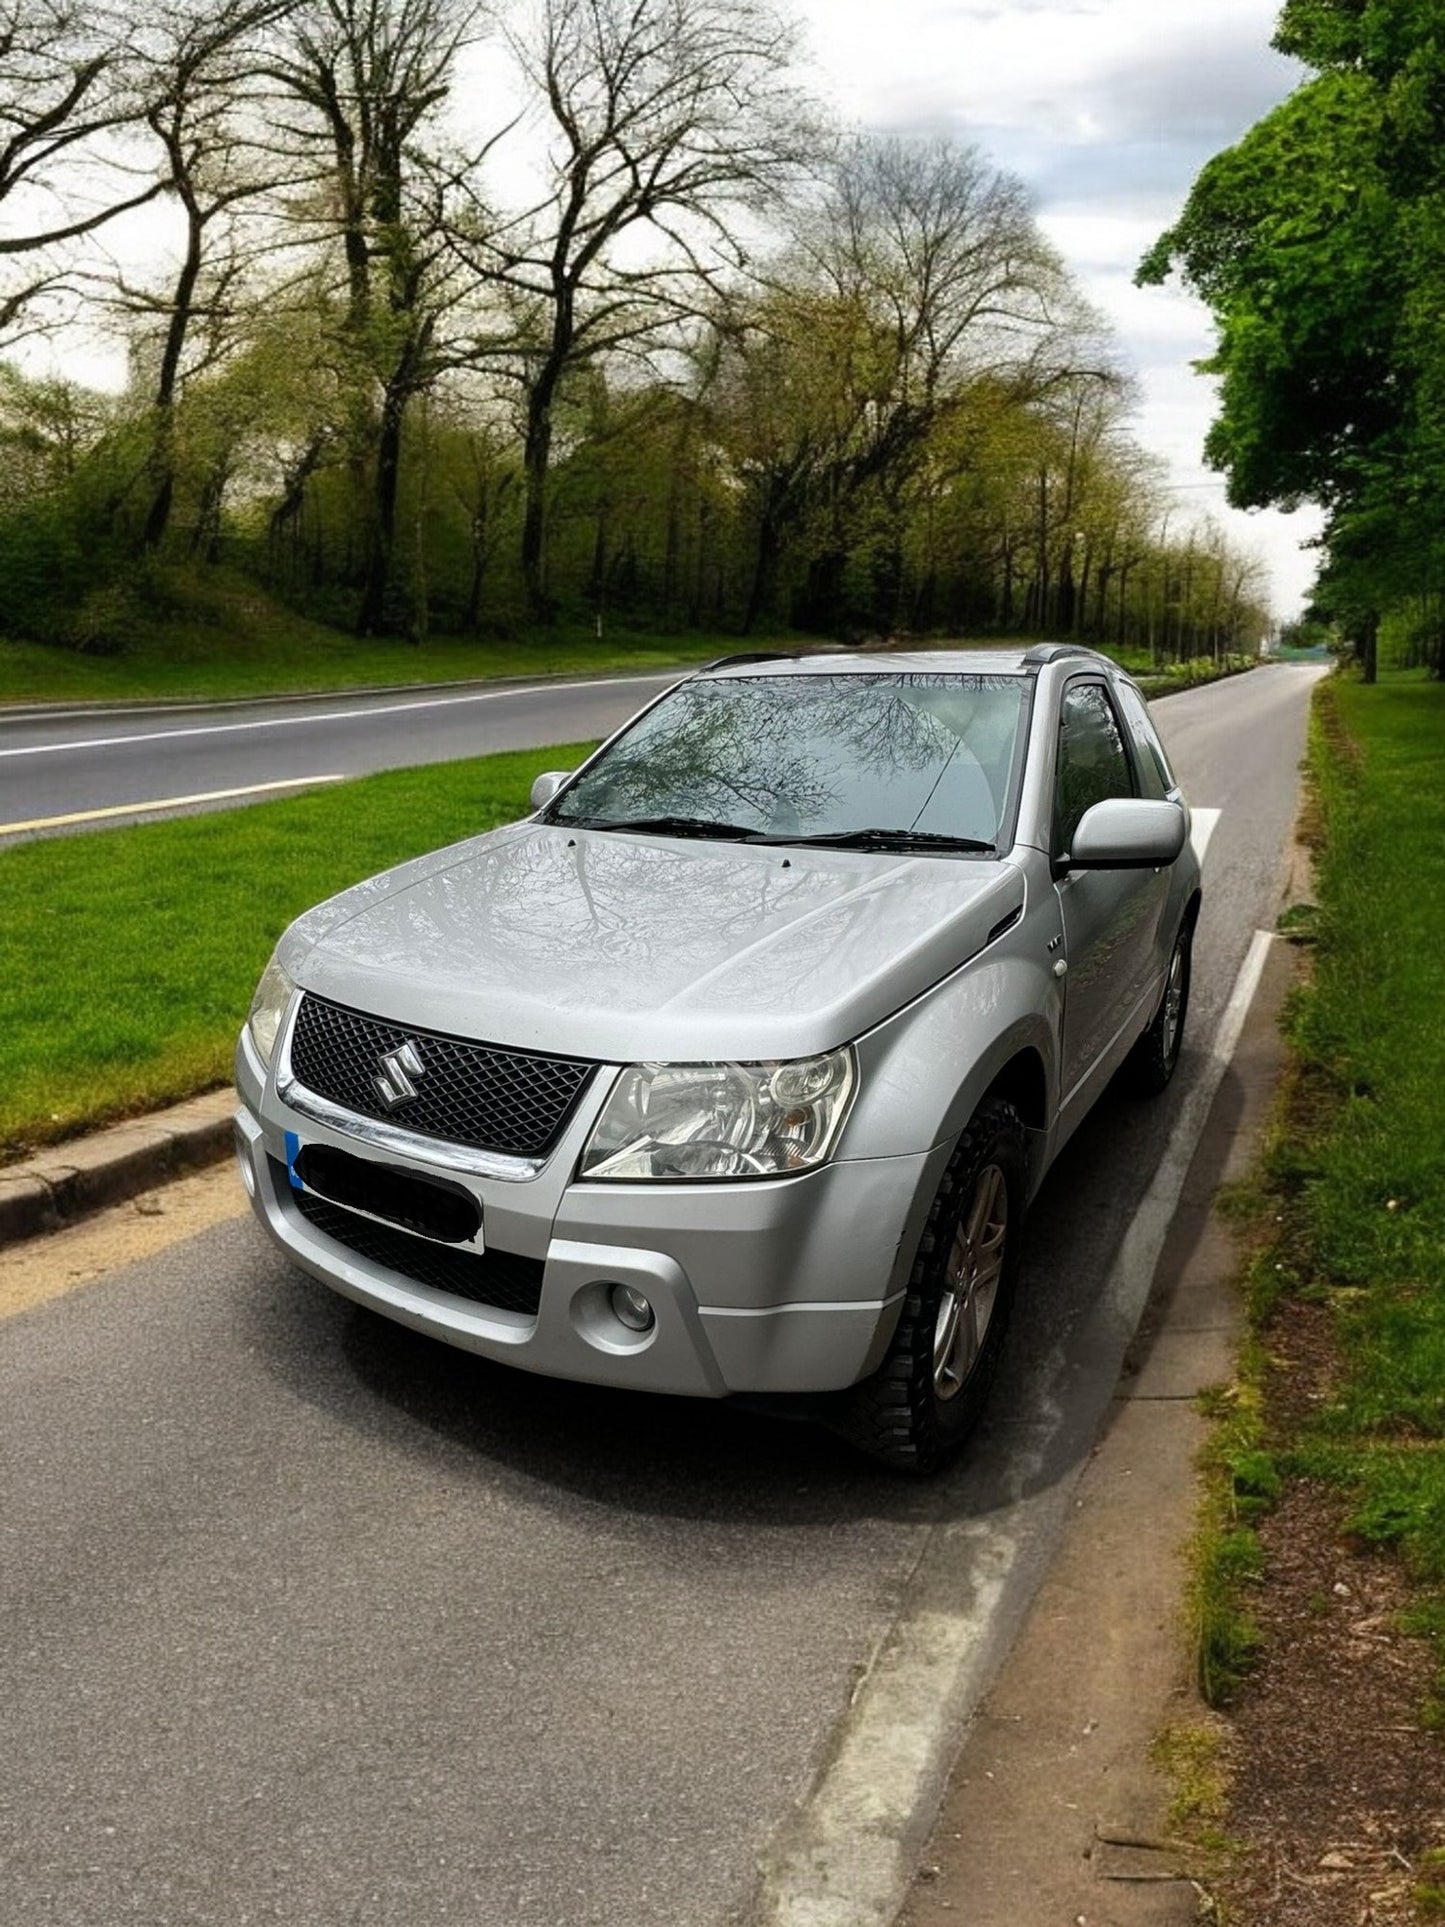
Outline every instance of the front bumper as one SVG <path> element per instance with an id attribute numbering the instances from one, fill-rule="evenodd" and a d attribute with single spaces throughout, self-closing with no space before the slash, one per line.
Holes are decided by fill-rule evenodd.
<path id="1" fill-rule="evenodd" d="M 335 1146 L 361 1158 L 376 1154 L 363 1139 L 288 1106 L 243 1033 L 237 1056 L 236 1149 L 246 1187 L 261 1223 L 292 1260 L 340 1293 L 420 1332 L 482 1355 L 546 1375 L 658 1392 L 700 1396 L 828 1391 L 855 1383 L 878 1366 L 893 1331 L 921 1228 L 951 1147 L 915 1156 L 839 1162 L 784 1180 L 698 1185 L 577 1183 L 571 1177 L 612 1079 L 605 1067 L 548 1160 L 522 1180 L 448 1170 L 481 1204 L 485 1247 L 542 1267 L 535 1315 L 482 1303 L 409 1276 L 331 1236 L 300 1209 L 288 1171 L 287 1139 Z M 608 1291 L 616 1283 L 632 1285 L 650 1300 L 656 1320 L 647 1333 L 632 1332 L 611 1313 Z M 422 1140 L 387 1148 L 385 1163 L 436 1176 Z"/>

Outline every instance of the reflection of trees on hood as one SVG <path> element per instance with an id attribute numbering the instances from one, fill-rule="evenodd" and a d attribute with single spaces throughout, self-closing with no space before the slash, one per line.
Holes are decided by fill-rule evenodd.
<path id="1" fill-rule="evenodd" d="M 697 682 L 677 691 L 625 736 L 567 798 L 567 815 L 686 814 L 769 826 L 780 814 L 818 821 L 864 778 L 883 785 L 938 772 L 965 748 L 981 762 L 995 761 L 1011 747 L 1022 692 L 1017 678 L 844 676 L 768 677 L 766 684 L 747 678 Z"/>

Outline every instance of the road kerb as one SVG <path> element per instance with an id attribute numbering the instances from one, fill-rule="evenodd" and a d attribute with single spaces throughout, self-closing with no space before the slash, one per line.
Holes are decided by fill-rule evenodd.
<path id="1" fill-rule="evenodd" d="M 1012 1927 L 1024 1921 L 1083 1921 L 1096 1927 L 1183 1927 L 1202 1918 L 1199 1851 L 1171 1838 L 1165 1814 L 1169 1790 L 1150 1758 L 1151 1743 L 1160 1732 L 1207 1718 L 1192 1685 L 1181 1610 L 1186 1542 L 1196 1520 L 1198 1455 L 1207 1434 L 1198 1394 L 1233 1378 L 1241 1323 L 1237 1247 L 1213 1205 L 1216 1188 L 1248 1170 L 1267 1121 L 1283 1060 L 1277 1017 L 1295 970 L 1291 952 L 1275 946 L 1231 1065 L 1231 1084 L 1206 1125 L 1104 1428 L 1074 1496 L 1070 1528 L 1008 1660 L 975 1713 L 899 1927 Z"/>
<path id="2" fill-rule="evenodd" d="M 47 1149 L 22 1162 L 0 1169 L 0 1247 L 57 1229 L 102 1208 L 122 1202 L 173 1177 L 218 1161 L 230 1150 L 235 1099 L 229 1087 Z"/>
<path id="3" fill-rule="evenodd" d="M 764 1864 L 750 1917 L 756 1927 L 889 1927 L 903 1903 L 962 1738 L 1007 1661 L 999 1599 L 1032 1600 L 1046 1575 L 1038 1561 L 1020 1557 L 1021 1537 L 1002 1504 L 975 1517 L 935 1528 L 910 1583 L 908 1598 L 858 1686 L 812 1793 L 777 1836 Z M 1257 990 L 1272 954 L 1284 948 L 1257 932 L 1210 1043 L 1206 1066 L 1183 1101 L 1153 1180 L 1120 1246 L 1098 1314 L 1103 1325 L 1136 1331 L 1219 1094 L 1247 1020 L 1258 1015 Z M 1017 1488 L 1009 1502 L 1034 1514 L 1043 1541 L 1055 1543 L 1075 1505 L 1075 1477 L 1042 1477 L 1025 1440 L 1013 1440 L 1009 1458 Z M 969 1882 L 965 1872 L 946 1901 L 950 1911 Z M 1055 1917 L 1016 1908 L 1014 1923 Z M 1177 1481 L 1187 1507 L 1193 1492 L 1192 1474 Z M 971 1911 L 954 1916 L 984 1927 L 984 1917 Z M 1041 1462 L 1050 1451 L 1048 1439 L 1033 1442 Z M 1082 1347 L 1092 1342 L 1087 1329 L 1075 1341 Z"/>

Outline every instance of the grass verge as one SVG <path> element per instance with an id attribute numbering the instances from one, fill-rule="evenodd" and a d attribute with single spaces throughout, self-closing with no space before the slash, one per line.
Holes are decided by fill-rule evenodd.
<path id="1" fill-rule="evenodd" d="M 0 638 L 0 704 L 140 700 L 214 700 L 470 679 L 642 671 L 702 661 L 748 649 L 827 646 L 817 638 L 747 637 L 720 633 L 667 635 L 613 626 L 600 639 L 589 626 L 563 624 L 507 640 L 434 635 L 420 645 L 398 640 L 367 640 L 296 614 L 234 571 L 218 570 L 200 577 L 167 577 L 167 594 L 141 630 L 108 655 Z M 1187 687 L 1253 664 L 1253 657 L 1201 658 L 1156 672 L 1147 653 L 1108 651 L 1143 680 L 1150 695 Z M 1003 638 L 996 647 L 1024 647 L 1033 638 Z"/>
<path id="2" fill-rule="evenodd" d="M 0 850 L 0 1091 L 0 1161 L 92 1126 L 183 1098 L 226 1081 L 237 1031 L 273 942 L 292 917 L 318 900 L 405 858 L 520 817 L 535 773 L 581 760 L 582 746 L 568 745 L 378 775 L 284 801 L 85 836 L 50 840 Z"/>
<path id="3" fill-rule="evenodd" d="M 1445 686 L 1402 674 L 1371 688 L 1337 679 L 1321 685 L 1310 756 L 1319 829 L 1315 970 L 1312 983 L 1293 1005 L 1290 1030 L 1297 1065 L 1290 1113 L 1264 1175 L 1280 1226 L 1280 1288 L 1323 1299 L 1333 1310 L 1345 1371 L 1323 1408 L 1298 1428 L 1286 1469 L 1329 1481 L 1349 1495 L 1348 1528 L 1366 1543 L 1397 1546 L 1414 1576 L 1427 1587 L 1445 1586 L 1445 1140 L 1445 789 L 1439 780 L 1445 743 Z"/>
<path id="4" fill-rule="evenodd" d="M 1286 1656 L 1263 1654 L 1255 1613 L 1269 1606 L 1274 1623 L 1300 1625 L 1300 1611 L 1336 1628 L 1325 1664 L 1352 1675 L 1373 1659 L 1330 1598 L 1259 1590 L 1289 1584 L 1270 1575 L 1255 1528 L 1278 1500 L 1301 1518 L 1300 1497 L 1321 1491 L 1346 1542 L 1395 1552 L 1408 1606 L 1391 1620 L 1394 1635 L 1433 1643 L 1436 1686 L 1417 1685 L 1416 1715 L 1425 1726 L 1445 1726 L 1445 1158 L 1445 794 L 1438 779 L 1445 736 L 1445 686 L 1398 674 L 1372 688 L 1338 677 L 1321 684 L 1312 718 L 1309 797 L 1303 830 L 1315 853 L 1318 904 L 1291 906 L 1280 930 L 1312 950 L 1311 980 L 1293 995 L 1285 1022 L 1292 1055 L 1274 1127 L 1253 1180 L 1229 1201 L 1245 1222 L 1251 1250 L 1244 1269 L 1251 1325 L 1236 1384 L 1216 1397 L 1190 1592 L 1200 1690 L 1211 1707 L 1229 1706 L 1258 1659 L 1271 1663 L 1276 1692 Z M 1244 1725 L 1270 1771 L 1278 1765 L 1265 1695 Z M 1435 1906 L 1441 1868 L 1418 1861 L 1416 1904 Z"/>
<path id="5" fill-rule="evenodd" d="M 1221 1404 L 1208 1464 L 1208 1499 L 1195 1562 L 1200 1687 L 1211 1704 L 1226 1704 L 1253 1656 L 1247 1592 L 1258 1571 L 1250 1524 L 1290 1477 L 1315 1479 L 1340 1490 L 1344 1527 L 1362 1543 L 1396 1547 L 1421 1589 L 1420 1629 L 1445 1634 L 1445 1404 L 1445 917 L 1445 791 L 1438 780 L 1445 740 L 1445 685 L 1397 674 L 1371 688 L 1338 677 L 1320 685 L 1312 723 L 1307 834 L 1315 850 L 1318 905 L 1292 906 L 1281 919 L 1282 932 L 1314 948 L 1312 980 L 1293 997 L 1286 1020 L 1292 1058 L 1279 1119 L 1241 1211 L 1257 1230 L 1246 1279 L 1254 1336 L 1246 1349 L 1239 1382 Z M 1342 1365 L 1327 1397 L 1296 1411 L 1270 1395 L 1268 1352 L 1271 1323 L 1284 1298 L 1328 1307 Z"/>
<path id="6" fill-rule="evenodd" d="M 116 656 L 90 656 L 46 645 L 0 640 L 0 703 L 199 700 L 204 701 L 478 679 L 640 671 L 713 659 L 739 648 L 737 637 L 615 634 L 602 638 L 562 631 L 510 642 L 441 636 L 417 647 L 400 641 L 363 640 L 295 617 L 254 627 L 213 631 L 163 624 L 145 641 Z"/>

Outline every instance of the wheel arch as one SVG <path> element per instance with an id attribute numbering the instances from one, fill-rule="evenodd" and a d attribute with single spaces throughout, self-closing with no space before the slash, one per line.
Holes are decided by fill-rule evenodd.
<path id="1" fill-rule="evenodd" d="M 1035 1044 L 1029 1043 L 1017 1051 L 994 1076 L 980 1101 L 997 1097 L 1012 1104 L 1027 1130 L 1040 1133 L 1046 1131 L 1048 1123 L 1048 1079 L 1043 1057 Z"/>

